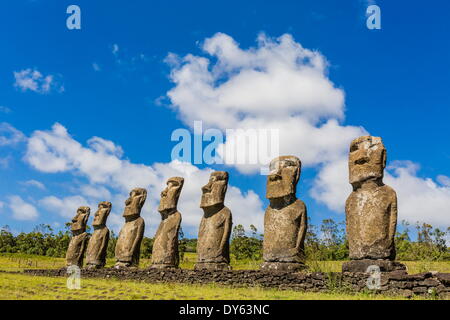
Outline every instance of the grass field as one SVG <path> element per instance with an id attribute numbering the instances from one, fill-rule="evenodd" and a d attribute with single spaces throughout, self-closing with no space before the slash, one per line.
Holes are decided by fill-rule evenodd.
<path id="1" fill-rule="evenodd" d="M 232 288 L 212 284 L 208 285 L 192 285 L 168 283 L 164 284 L 152 284 L 134 281 L 126 281 L 95 279 L 82 279 L 81 290 L 71 290 L 66 287 L 66 278 L 33 276 L 8 273 L 0 273 L 0 299 L 126 299 L 210 299 L 214 300 L 231 299 L 282 299 L 307 300 L 326 299 L 343 300 L 354 299 L 358 300 L 365 299 L 404 299 L 400 297 L 386 296 L 366 293 L 346 294 L 340 292 L 328 293 L 317 293 L 257 288 Z M 9 271 L 21 271 L 28 269 L 62 268 L 65 264 L 64 259 L 40 256 L 12 254 L 1 254 L 0 259 L 0 270 Z M 411 274 L 426 271 L 450 272 L 450 262 L 405 262 Z M 318 261 L 309 263 L 311 270 L 324 272 L 335 271 L 340 271 L 342 261 Z M 260 262 L 250 261 L 232 261 L 233 269 L 257 269 Z M 195 254 L 187 253 L 181 267 L 192 270 L 195 261 Z M 143 259 L 140 266 L 144 268 L 150 264 L 149 260 Z M 109 258 L 107 266 L 113 266 L 114 260 Z M 424 299 L 416 296 L 415 299 Z"/>

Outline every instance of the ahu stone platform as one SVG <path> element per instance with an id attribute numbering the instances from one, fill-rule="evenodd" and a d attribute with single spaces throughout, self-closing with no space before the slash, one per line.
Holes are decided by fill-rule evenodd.
<path id="1" fill-rule="evenodd" d="M 253 287 L 257 286 L 265 288 L 284 289 L 317 292 L 329 292 L 335 290 L 351 293 L 358 292 L 371 292 L 400 295 L 411 298 L 414 294 L 436 296 L 446 299 L 450 299 L 450 273 L 428 272 L 410 275 L 403 271 L 398 271 L 382 273 L 376 289 L 369 289 L 367 285 L 369 274 L 360 272 L 328 273 L 314 273 L 300 272 L 296 273 L 278 272 L 269 272 L 258 270 L 244 270 L 222 271 L 175 269 L 112 269 L 106 268 L 97 270 L 81 269 L 81 278 L 95 278 L 142 281 L 152 283 L 171 283 L 202 284 L 213 283 L 222 285 L 242 287 Z M 31 270 L 25 270 L 24 274 L 40 276 L 54 276 L 67 277 L 66 268 L 61 269 Z"/>

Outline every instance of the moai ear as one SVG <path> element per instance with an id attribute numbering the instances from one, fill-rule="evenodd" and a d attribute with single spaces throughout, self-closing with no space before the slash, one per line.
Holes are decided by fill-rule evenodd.
<path id="1" fill-rule="evenodd" d="M 386 166 L 387 157 L 387 153 L 386 149 L 383 149 L 382 154 L 382 162 L 383 170 Z"/>

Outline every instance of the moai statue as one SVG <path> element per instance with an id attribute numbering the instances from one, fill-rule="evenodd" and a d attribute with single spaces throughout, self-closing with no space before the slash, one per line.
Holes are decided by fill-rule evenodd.
<path id="1" fill-rule="evenodd" d="M 83 260 L 86 249 L 89 239 L 89 235 L 86 231 L 87 222 L 89 218 L 90 212 L 90 207 L 83 206 L 78 208 L 75 216 L 72 220 L 71 228 L 72 236 L 66 254 L 66 262 L 67 266 L 75 265 L 81 268 L 83 265 Z"/>
<path id="2" fill-rule="evenodd" d="M 296 197 L 296 187 L 300 177 L 301 169 L 301 162 L 296 156 L 281 156 L 271 161 L 270 166 L 270 173 L 267 178 L 266 197 L 271 201 L 266 210 L 264 219 L 263 262 L 261 269 L 267 271 L 296 271 L 305 268 L 304 242 L 307 228 L 307 212 L 305 204 Z"/>
<path id="3" fill-rule="evenodd" d="M 108 243 L 109 242 L 110 230 L 106 226 L 106 221 L 110 213 L 112 205 L 110 202 L 105 201 L 98 203 L 98 209 L 95 214 L 93 224 L 94 231 L 89 241 L 86 254 L 86 260 L 87 268 L 92 269 L 101 268 L 105 266 L 106 262 L 106 258 Z"/>
<path id="4" fill-rule="evenodd" d="M 140 188 L 135 188 L 130 192 L 130 196 L 125 202 L 125 207 L 123 215 L 125 219 L 125 223 L 121 230 L 116 244 L 115 253 L 116 261 L 115 268 L 130 267 L 138 267 L 140 255 L 140 248 L 144 233 L 145 225 L 144 219 L 140 216 L 141 210 L 145 202 L 147 195 L 146 189 Z"/>
<path id="5" fill-rule="evenodd" d="M 177 204 L 183 186 L 184 180 L 182 177 L 173 177 L 167 180 L 167 186 L 161 193 L 161 198 L 158 210 L 161 214 L 162 220 L 157 230 L 154 240 L 152 254 L 152 263 L 151 268 L 177 268 L 179 263 L 178 241 L 178 237 L 181 221 L 181 214 L 177 210 Z"/>
<path id="6" fill-rule="evenodd" d="M 384 184 L 382 180 L 386 161 L 386 150 L 380 137 L 363 136 L 351 141 L 349 157 L 349 181 L 354 190 L 347 199 L 345 208 L 346 214 L 346 227 L 349 246 L 349 257 L 352 261 L 343 264 L 343 271 L 354 272 L 366 272 L 367 268 L 374 265 L 379 267 L 381 271 L 405 270 L 405 266 L 393 261 L 396 255 L 394 242 L 397 220 L 397 201 L 396 192 L 390 187 Z"/>
<path id="7" fill-rule="evenodd" d="M 202 187 L 202 196 L 200 206 L 204 211 L 199 230 L 197 246 L 197 262 L 194 268 L 196 270 L 206 269 L 211 270 L 230 270 L 229 261 L 230 263 L 229 252 L 229 241 L 232 225 L 232 218 L 231 211 L 224 205 L 224 201 L 228 183 L 228 173 L 223 171 L 216 171 L 211 174 L 208 184 Z"/>

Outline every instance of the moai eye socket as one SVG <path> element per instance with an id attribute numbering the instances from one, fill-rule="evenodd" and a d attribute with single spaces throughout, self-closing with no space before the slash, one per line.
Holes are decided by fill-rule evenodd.
<path id="1" fill-rule="evenodd" d="M 356 144 L 352 144 L 350 147 L 350 152 L 353 152 L 358 150 L 358 144 L 354 143 Z"/>

